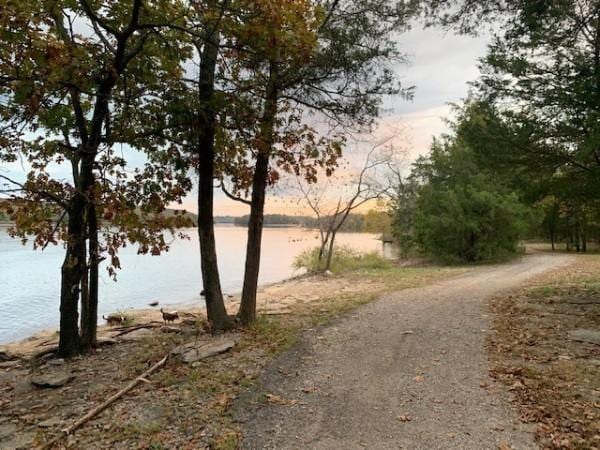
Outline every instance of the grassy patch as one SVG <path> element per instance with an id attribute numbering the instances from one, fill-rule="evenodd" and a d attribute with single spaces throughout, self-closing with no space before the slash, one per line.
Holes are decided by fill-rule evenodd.
<path id="1" fill-rule="evenodd" d="M 600 256 L 579 256 L 577 264 L 540 277 L 529 287 L 509 297 L 497 299 L 492 306 L 497 315 L 495 322 L 496 335 L 488 341 L 492 365 L 492 373 L 500 380 L 509 385 L 520 408 L 523 421 L 537 423 L 537 438 L 543 448 L 556 449 L 583 449 L 600 448 L 600 346 L 587 342 L 580 342 L 572 339 L 569 334 L 575 330 L 600 330 Z"/>
<path id="2" fill-rule="evenodd" d="M 337 274 L 366 269 L 385 269 L 392 266 L 392 262 L 381 255 L 377 252 L 360 252 L 345 246 L 335 247 L 331 264 L 331 272 Z M 294 265 L 297 269 L 304 268 L 310 273 L 314 273 L 322 271 L 325 264 L 326 255 L 319 261 L 319 247 L 304 251 L 295 258 Z"/>

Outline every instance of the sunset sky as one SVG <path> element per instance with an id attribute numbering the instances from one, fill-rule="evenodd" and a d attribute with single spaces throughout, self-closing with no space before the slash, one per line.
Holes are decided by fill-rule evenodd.
<path id="1" fill-rule="evenodd" d="M 468 82 L 474 81 L 478 76 L 477 60 L 485 54 L 487 42 L 486 37 L 457 36 L 452 33 L 436 29 L 421 30 L 417 25 L 414 30 L 399 36 L 400 48 L 409 56 L 410 62 L 397 68 L 397 72 L 405 86 L 415 86 L 415 93 L 413 101 L 407 101 L 401 98 L 386 98 L 380 128 L 403 128 L 405 140 L 402 146 L 407 149 L 407 160 L 411 161 L 428 152 L 433 137 L 444 133 L 447 129 L 443 119 L 450 117 L 451 112 L 450 103 L 459 103 L 467 96 L 469 88 Z M 306 209 L 293 193 L 282 192 L 281 188 L 267 199 L 266 213 L 300 214 L 307 213 Z M 215 203 L 216 215 L 242 215 L 248 213 L 248 207 L 228 199 L 219 192 Z M 193 197 L 185 202 L 186 209 L 196 211 Z M 349 158 L 359 163 L 362 158 L 353 151 Z"/>

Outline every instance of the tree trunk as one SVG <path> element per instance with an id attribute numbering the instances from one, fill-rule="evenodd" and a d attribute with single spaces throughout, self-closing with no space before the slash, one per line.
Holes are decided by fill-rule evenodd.
<path id="1" fill-rule="evenodd" d="M 76 193 L 71 203 L 69 210 L 67 248 L 61 271 L 60 323 L 58 356 L 65 358 L 76 356 L 80 351 L 80 339 L 78 325 L 78 307 L 81 281 L 84 274 L 85 258 L 85 199 L 81 193 Z"/>
<path id="2" fill-rule="evenodd" d="M 84 277 L 87 282 L 87 310 L 85 314 L 82 306 L 81 334 L 82 341 L 81 342 L 83 352 L 88 352 L 97 346 L 98 299 L 99 259 L 98 228 L 97 213 L 94 198 L 90 196 L 87 211 L 87 221 L 89 257 L 89 264 Z M 82 291 L 82 305 L 84 304 L 84 299 L 83 295 L 86 291 Z"/>
<path id="3" fill-rule="evenodd" d="M 242 325 L 248 325 L 254 322 L 256 318 L 256 297 L 260 264 L 261 247 L 263 226 L 264 208 L 266 193 L 269 160 L 274 140 L 274 134 L 279 92 L 277 84 L 277 74 L 276 63 L 271 62 L 270 73 L 265 101 L 264 111 L 261 120 L 258 143 L 258 151 L 253 179 L 250 216 L 248 226 L 248 235 L 244 279 L 239 316 Z"/>
<path id="4" fill-rule="evenodd" d="M 89 320 L 90 299 L 89 294 L 89 274 L 90 272 L 87 255 L 85 255 L 86 250 L 84 247 L 84 256 L 83 260 L 86 262 L 81 279 L 80 290 L 80 334 L 80 347 L 82 353 L 86 353 L 90 350 L 88 342 L 86 342 L 86 338 L 89 334 L 88 326 Z"/>
<path id="5" fill-rule="evenodd" d="M 331 234 L 327 256 L 326 267 L 325 265 L 324 271 L 330 271 L 331 269 L 332 259 L 334 251 L 334 243 L 337 231 L 333 231 Z"/>
<path id="6" fill-rule="evenodd" d="M 202 279 L 208 318 L 214 331 L 222 331 L 229 326 L 227 312 L 224 304 L 220 281 L 217 258 L 213 216 L 214 202 L 213 180 L 214 176 L 215 140 L 215 123 L 216 119 L 214 91 L 215 74 L 218 52 L 219 39 L 218 35 L 214 35 L 204 45 L 201 56 L 199 87 L 198 93 L 200 104 L 198 123 L 198 153 L 199 161 L 198 174 L 199 178 L 198 197 L 198 231 L 200 247 Z"/>
<path id="7" fill-rule="evenodd" d="M 253 179 L 252 202 L 251 210 L 248 225 L 248 234 L 246 256 L 244 279 L 239 317 L 242 325 L 248 325 L 255 321 L 256 317 L 256 295 L 258 282 L 260 262 L 262 237 L 264 212 L 269 158 L 268 154 L 260 153 L 257 157 L 255 171 Z"/>

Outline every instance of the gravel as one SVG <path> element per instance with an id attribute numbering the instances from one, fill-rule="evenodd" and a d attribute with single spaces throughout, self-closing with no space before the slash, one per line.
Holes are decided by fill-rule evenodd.
<path id="1" fill-rule="evenodd" d="M 278 358 L 262 377 L 257 387 L 239 400 L 236 406 L 236 417 L 242 424 L 243 438 L 242 449 L 462 449 L 535 448 L 532 430 L 520 422 L 507 393 L 490 378 L 484 344 L 491 327 L 491 314 L 485 306 L 491 297 L 519 286 L 533 276 L 571 262 L 572 258 L 566 255 L 534 254 L 509 264 L 479 267 L 459 276 L 424 287 L 404 290 L 388 295 L 360 309 L 329 326 L 306 332 L 298 345 Z M 282 399 L 275 404 L 265 401 L 267 393 Z"/>

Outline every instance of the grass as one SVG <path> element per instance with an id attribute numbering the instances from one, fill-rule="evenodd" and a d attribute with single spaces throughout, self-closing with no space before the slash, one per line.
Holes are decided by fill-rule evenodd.
<path id="1" fill-rule="evenodd" d="M 576 264 L 539 277 L 532 285 L 508 297 L 497 299 L 492 306 L 497 315 L 495 322 L 496 334 L 489 341 L 490 358 L 492 362 L 492 374 L 511 387 L 524 420 L 538 425 L 536 435 L 541 447 L 548 449 L 585 449 L 600 448 L 600 355 L 600 346 L 589 343 L 575 341 L 569 338 L 569 332 L 578 329 L 600 330 L 600 257 L 595 255 L 579 256 Z"/>
<path id="2" fill-rule="evenodd" d="M 333 274 L 340 274 L 360 270 L 386 269 L 392 267 L 392 262 L 381 255 L 377 252 L 360 252 L 345 246 L 334 247 L 334 251 L 330 269 Z M 325 254 L 320 262 L 319 257 L 319 247 L 307 250 L 298 255 L 294 262 L 294 267 L 298 269 L 304 268 L 310 273 L 316 273 L 322 271 L 325 263 L 326 256 Z"/>

